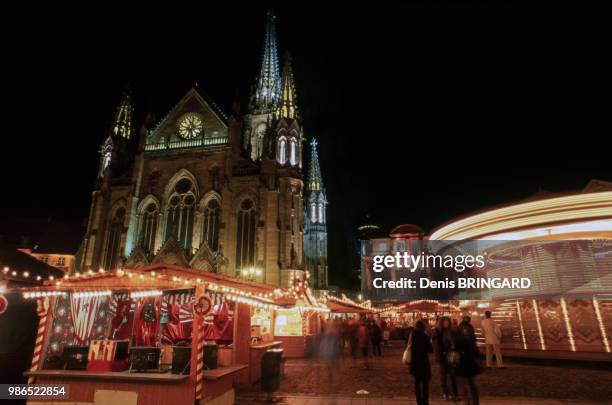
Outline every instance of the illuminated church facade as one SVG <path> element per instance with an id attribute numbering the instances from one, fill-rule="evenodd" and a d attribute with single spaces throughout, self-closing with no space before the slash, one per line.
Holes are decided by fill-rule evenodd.
<path id="1" fill-rule="evenodd" d="M 290 58 L 286 56 L 281 72 L 276 39 L 274 14 L 267 15 L 262 62 L 246 113 L 241 116 L 236 106 L 229 117 L 194 87 L 156 124 L 148 122 L 136 130 L 130 92 L 125 92 L 101 150 L 99 171 L 93 195 L 79 270 L 83 272 L 141 267 L 161 262 L 284 286 L 296 276 L 302 277 L 306 268 L 304 250 L 304 195 L 302 150 L 305 138 L 296 102 L 296 93 Z"/>

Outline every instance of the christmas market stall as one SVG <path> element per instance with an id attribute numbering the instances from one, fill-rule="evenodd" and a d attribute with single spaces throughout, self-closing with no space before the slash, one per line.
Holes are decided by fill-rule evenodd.
<path id="1" fill-rule="evenodd" d="M 70 401 L 100 404 L 181 404 L 199 402 L 210 404 L 232 404 L 234 400 L 234 386 L 252 384 L 259 378 L 261 354 L 269 348 L 283 346 L 282 340 L 275 340 L 274 329 L 275 312 L 286 310 L 280 307 L 293 297 L 275 286 L 252 282 L 168 264 L 156 264 L 133 270 L 101 271 L 74 275 L 46 282 L 45 286 L 23 290 L 23 298 L 38 302 L 40 319 L 35 352 L 41 354 L 33 359 L 30 371 L 26 373 L 32 382 L 43 384 L 70 384 Z M 293 306 L 287 310 L 300 311 Z"/>
<path id="2" fill-rule="evenodd" d="M 350 299 L 343 294 L 342 297 L 338 297 L 329 295 L 325 295 L 325 303 L 330 311 L 329 318 L 336 318 L 338 317 L 348 319 L 353 318 L 353 319 L 365 316 L 374 312 L 374 310 L 371 306 L 371 302 L 368 301 L 361 303 L 356 302 Z"/>
<path id="3" fill-rule="evenodd" d="M 427 299 L 414 300 L 381 307 L 376 309 L 378 316 L 388 325 L 390 340 L 401 339 L 406 339 L 411 329 L 416 321 L 421 320 L 425 321 L 429 326 L 433 328 L 437 319 L 442 316 L 448 316 L 458 321 L 462 312 L 456 301 L 443 301 Z"/>
<path id="4" fill-rule="evenodd" d="M 292 277 L 290 286 L 276 302 L 283 306 L 275 311 L 273 331 L 275 340 L 282 342 L 285 358 L 300 358 L 314 355 L 317 344 L 317 337 L 321 330 L 321 323 L 322 315 L 329 313 L 329 308 L 317 300 L 309 286 L 310 275 L 307 271 L 303 280 L 298 274 Z"/>

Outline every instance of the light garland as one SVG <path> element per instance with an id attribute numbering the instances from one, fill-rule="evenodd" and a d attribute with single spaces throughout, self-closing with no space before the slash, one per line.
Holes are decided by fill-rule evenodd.
<path id="1" fill-rule="evenodd" d="M 74 298 L 82 298 L 91 297 L 104 296 L 108 296 L 112 295 L 112 291 L 108 290 L 103 290 L 105 291 L 83 291 L 75 292 L 72 294 Z"/>
<path id="2" fill-rule="evenodd" d="M 48 297 L 59 296 L 66 296 L 67 294 L 66 292 L 60 291 L 36 291 L 34 292 L 24 292 L 23 295 L 24 299 L 31 299 Z"/>
<path id="3" fill-rule="evenodd" d="M 130 295 L 131 298 L 142 298 L 160 296 L 164 293 L 160 290 L 152 290 L 150 291 L 139 291 L 131 292 Z"/>
<path id="4" fill-rule="evenodd" d="M 305 273 L 305 280 L 301 280 L 297 275 L 293 286 L 285 290 L 277 288 L 269 292 L 255 292 L 220 284 L 216 282 L 206 282 L 199 277 L 195 278 L 188 278 L 175 275 L 171 276 L 154 271 L 147 273 L 138 271 L 134 272 L 120 268 L 115 271 L 108 271 L 101 268 L 96 272 L 90 269 L 83 273 L 76 271 L 73 275 L 65 274 L 62 281 L 56 281 L 55 285 L 58 289 L 64 282 L 81 281 L 101 275 L 120 277 L 126 276 L 131 280 L 144 280 L 148 278 L 170 281 L 182 287 L 187 286 L 204 285 L 205 290 L 224 294 L 228 300 L 244 303 L 255 307 L 274 310 L 283 308 L 275 303 L 276 299 L 288 298 L 303 299 L 307 298 L 312 305 L 300 306 L 296 304 L 295 308 L 313 312 L 330 312 L 328 308 L 314 297 L 308 283 L 309 273 Z M 153 290 L 151 291 L 135 291 L 129 294 L 134 298 L 158 296 L 163 294 L 163 290 Z M 113 291 L 107 290 L 103 291 L 89 292 L 86 294 L 111 295 Z M 48 280 L 53 282 L 54 278 L 51 275 Z M 126 286 L 120 289 L 125 290 Z"/>

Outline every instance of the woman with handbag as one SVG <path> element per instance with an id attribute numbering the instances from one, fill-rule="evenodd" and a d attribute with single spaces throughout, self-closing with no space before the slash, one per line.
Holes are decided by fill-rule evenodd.
<path id="1" fill-rule="evenodd" d="M 431 378 L 431 369 L 429 361 L 429 355 L 433 350 L 430 339 L 425 333 L 425 325 L 422 321 L 418 321 L 415 326 L 410 336 L 407 348 L 402 361 L 410 364 L 410 373 L 413 375 L 415 383 L 415 390 L 417 405 L 429 405 L 429 381 Z"/>
<path id="2" fill-rule="evenodd" d="M 442 390 L 443 400 L 459 402 L 455 370 L 452 365 L 448 363 L 447 359 L 448 355 L 455 348 L 455 332 L 452 328 L 451 321 L 449 317 L 444 316 L 439 319 L 433 335 L 435 358 L 439 366 L 441 388 Z M 449 395 L 449 390 L 448 381 L 450 380 L 451 393 Z"/>
<path id="3" fill-rule="evenodd" d="M 474 405 L 479 405 L 479 395 L 475 380 L 476 375 L 480 373 L 479 356 L 474 329 L 471 323 L 471 317 L 465 316 L 459 326 L 456 338 L 455 348 L 460 354 L 459 364 L 457 370 L 457 375 L 466 377 L 469 389 L 469 404 Z"/>

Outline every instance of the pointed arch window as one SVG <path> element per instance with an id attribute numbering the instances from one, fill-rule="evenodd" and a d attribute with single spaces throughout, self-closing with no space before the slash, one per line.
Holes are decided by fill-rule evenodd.
<path id="1" fill-rule="evenodd" d="M 286 156 L 287 142 L 285 137 L 281 137 L 280 139 L 279 137 L 278 148 L 278 161 L 281 165 L 285 164 L 287 160 Z"/>
<path id="2" fill-rule="evenodd" d="M 241 203 L 238 214 L 236 253 L 236 269 L 240 270 L 247 267 L 253 266 L 255 261 L 255 246 L 256 224 L 256 216 L 254 204 L 251 200 L 247 199 Z"/>
<path id="3" fill-rule="evenodd" d="M 318 205 L 318 216 L 320 224 L 325 222 L 324 213 L 324 204 L 321 202 L 319 202 Z"/>
<path id="4" fill-rule="evenodd" d="M 297 141 L 295 138 L 291 138 L 290 145 L 290 162 L 291 166 L 296 166 L 297 164 L 297 154 L 298 156 L 297 149 Z"/>
<path id="5" fill-rule="evenodd" d="M 255 159 L 261 157 L 263 150 L 263 142 L 266 131 L 266 125 L 265 123 L 261 123 L 256 127 L 255 136 L 255 144 L 253 150 Z"/>
<path id="6" fill-rule="evenodd" d="M 155 241 L 158 223 L 159 211 L 157 204 L 153 202 L 149 202 L 140 213 L 139 242 L 140 247 L 148 254 L 153 253 L 155 245 Z"/>
<path id="7" fill-rule="evenodd" d="M 122 206 L 116 209 L 116 210 L 110 222 L 107 234 L 105 254 L 103 262 L 103 269 L 115 269 L 119 256 L 121 239 L 125 214 L 125 210 Z"/>
<path id="8" fill-rule="evenodd" d="M 316 223 L 317 221 L 317 214 L 316 203 L 313 202 L 311 205 L 311 212 L 310 214 L 312 223 Z"/>
<path id="9" fill-rule="evenodd" d="M 214 199 L 209 200 L 204 210 L 202 228 L 202 240 L 207 242 L 210 249 L 214 252 L 218 252 L 218 237 L 219 233 L 220 211 L 220 206 L 218 200 Z"/>
<path id="10" fill-rule="evenodd" d="M 167 202 L 167 214 L 166 233 L 165 237 L 167 238 L 171 235 L 175 235 L 181 246 L 190 250 L 193 236 L 193 228 L 195 205 L 196 198 L 194 185 L 188 178 L 181 178 L 175 185 Z"/>

